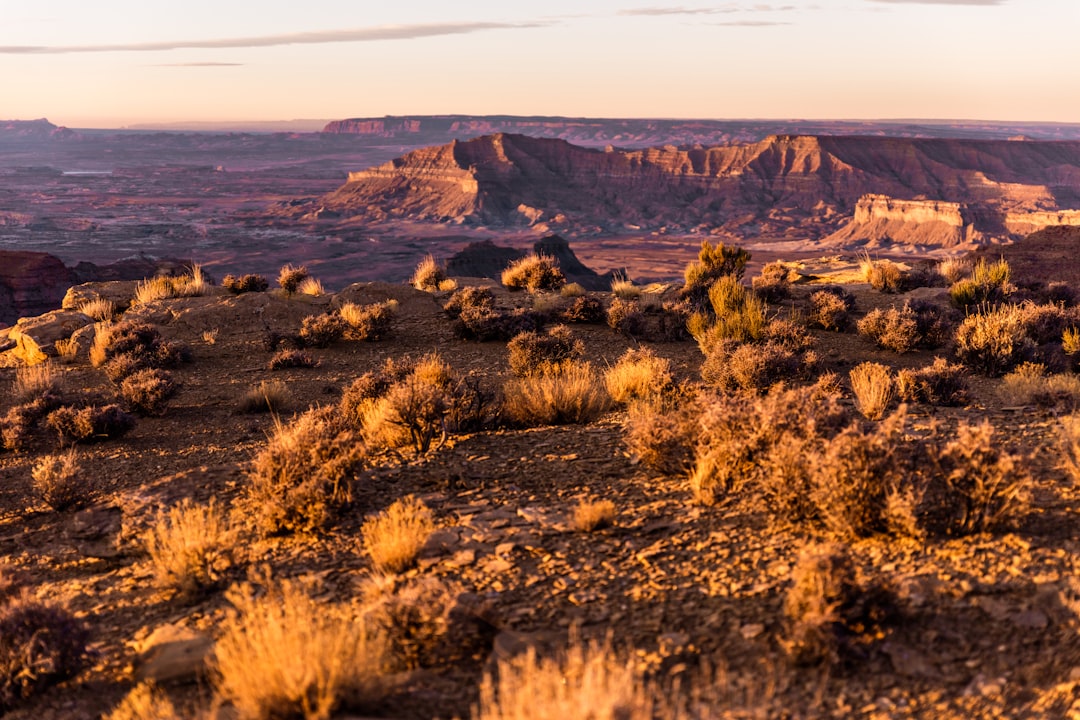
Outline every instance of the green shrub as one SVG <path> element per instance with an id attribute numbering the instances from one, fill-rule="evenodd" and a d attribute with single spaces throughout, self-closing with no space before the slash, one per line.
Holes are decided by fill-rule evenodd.
<path id="1" fill-rule="evenodd" d="M 1016 290 L 1011 283 L 1011 271 L 1007 262 L 1003 259 L 991 264 L 981 257 L 973 267 L 970 276 L 954 283 L 949 290 L 950 299 L 956 307 L 965 308 L 975 305 L 999 303 Z"/>

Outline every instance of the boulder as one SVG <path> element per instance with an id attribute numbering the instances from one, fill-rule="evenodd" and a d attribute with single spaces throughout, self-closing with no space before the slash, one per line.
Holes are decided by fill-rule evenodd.
<path id="1" fill-rule="evenodd" d="M 76 309 L 83 304 L 99 300 L 106 300 L 112 303 L 117 311 L 122 311 L 130 307 L 140 281 L 136 280 L 125 281 L 89 282 L 69 287 L 60 305 L 64 309 Z"/>
<path id="2" fill-rule="evenodd" d="M 134 679 L 139 682 L 151 681 L 159 684 L 193 682 L 203 675 L 207 666 L 207 660 L 213 648 L 213 639 L 210 635 L 176 624 L 157 627 L 142 643 L 134 667 Z"/>
<path id="3" fill-rule="evenodd" d="M 37 317 L 20 319 L 14 328 L 9 330 L 8 337 L 15 342 L 15 353 L 25 364 L 32 365 L 45 361 L 48 357 L 56 355 L 55 341 L 67 339 L 77 330 L 93 323 L 92 319 L 80 312 L 68 310 L 56 310 Z"/>

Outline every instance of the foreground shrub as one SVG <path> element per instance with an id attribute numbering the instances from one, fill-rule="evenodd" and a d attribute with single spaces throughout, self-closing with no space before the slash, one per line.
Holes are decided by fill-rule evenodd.
<path id="1" fill-rule="evenodd" d="M 573 337 L 568 327 L 561 325 L 549 329 L 545 334 L 534 332 L 524 332 L 513 338 L 508 344 L 510 370 L 518 377 L 555 372 L 562 364 L 580 359 L 584 353 L 584 344 Z"/>
<path id="2" fill-rule="evenodd" d="M 275 429 L 266 446 L 256 456 L 247 472 L 245 495 L 253 524 L 265 535 L 316 531 L 325 527 L 333 517 L 351 498 L 351 483 L 365 456 L 365 448 L 335 415 L 333 408 L 311 410 L 297 417 L 288 426 L 275 422 Z"/>
<path id="3" fill-rule="evenodd" d="M 104 720 L 178 720 L 181 716 L 165 692 L 152 682 L 148 681 L 139 684 L 129 692 Z"/>
<path id="4" fill-rule="evenodd" d="M 319 361 L 310 354 L 301 350 L 293 349 L 284 349 L 275 353 L 271 358 L 268 364 L 269 370 L 276 370 L 294 368 L 311 368 L 319 366 Z"/>
<path id="5" fill-rule="evenodd" d="M 22 701 L 39 694 L 55 683 L 71 677 L 81 670 L 89 656 L 88 644 L 89 632 L 85 623 L 63 608 L 42 603 L 25 592 L 6 600 L 0 608 L 0 713 L 6 713 Z"/>
<path id="6" fill-rule="evenodd" d="M 377 303 L 360 306 L 353 303 L 345 303 L 339 310 L 340 316 L 346 324 L 344 331 L 344 338 L 353 341 L 376 341 L 387 337 L 391 331 L 399 303 L 393 299 L 382 303 Z"/>
<path id="7" fill-rule="evenodd" d="M 253 274 L 246 274 L 238 277 L 230 274 L 225 276 L 222 281 L 222 286 L 231 293 L 236 295 L 251 292 L 265 292 L 269 287 L 269 282 L 264 276 Z"/>
<path id="8" fill-rule="evenodd" d="M 232 565 L 231 553 L 234 535 L 224 514 L 213 501 L 207 505 L 197 505 L 186 498 L 166 512 L 159 512 L 152 527 L 142 538 L 158 586 L 179 593 L 182 597 L 192 598 L 214 587 Z"/>
<path id="9" fill-rule="evenodd" d="M 365 620 L 385 638 L 392 667 L 395 671 L 406 671 L 426 667 L 452 664 L 470 655 L 485 641 L 467 602 L 462 602 L 461 593 L 454 585 L 432 577 L 421 578 L 402 582 L 394 576 L 377 576 L 371 579 L 365 593 Z"/>
<path id="10" fill-rule="evenodd" d="M 347 606 L 317 601 L 298 583 L 287 581 L 269 588 L 265 594 L 256 596 L 248 586 L 227 594 L 235 609 L 222 624 L 213 659 L 219 693 L 241 720 L 269 720 L 273 718 L 303 718 L 307 720 L 326 720 L 342 709 L 363 707 L 379 699 L 385 690 L 382 674 L 386 652 L 383 640 L 368 629 L 362 617 L 355 617 Z"/>
<path id="11" fill-rule="evenodd" d="M 699 421 L 704 401 L 698 394 L 676 401 L 664 402 L 658 398 L 633 403 L 629 406 L 627 419 L 624 428 L 624 439 L 628 450 L 645 466 L 661 473 L 672 476 L 688 473 L 693 465 L 694 450 L 700 430 Z"/>
<path id="12" fill-rule="evenodd" d="M 740 247 L 726 246 L 721 242 L 713 245 L 703 239 L 697 259 L 685 267 L 683 295 L 695 305 L 702 306 L 714 283 L 724 277 L 730 276 L 737 280 L 741 278 L 745 270 L 746 263 L 750 260 L 750 253 Z"/>
<path id="13" fill-rule="evenodd" d="M 510 264 L 502 273 L 501 280 L 503 285 L 512 291 L 525 289 L 530 292 L 549 291 L 557 291 L 567 282 L 554 257 L 539 254 L 531 254 Z"/>
<path id="14" fill-rule="evenodd" d="M 191 359 L 190 351 L 182 345 L 163 340 L 155 326 L 135 321 L 124 321 L 111 326 L 105 325 L 99 326 L 89 353 L 93 367 L 104 367 L 107 375 L 114 382 L 118 383 L 134 372 L 145 369 L 174 367 Z"/>
<path id="15" fill-rule="evenodd" d="M 435 529 L 433 514 L 423 502 L 410 495 L 394 502 L 386 511 L 366 520 L 361 530 L 365 546 L 377 570 L 393 573 L 401 573 L 414 565 L 419 552 Z"/>
<path id="16" fill-rule="evenodd" d="M 448 279 L 444 268 L 436 260 L 430 253 L 419 263 L 409 281 L 410 285 L 419 290 L 431 292 L 438 291 L 442 283 Z"/>
<path id="17" fill-rule="evenodd" d="M 93 502 L 97 497 L 99 490 L 97 482 L 90 476 L 83 474 L 76 451 L 72 448 L 60 454 L 42 456 L 32 469 L 32 487 L 38 498 L 55 511 L 62 512 L 81 508 Z"/>
<path id="18" fill-rule="evenodd" d="M 889 367 L 878 363 L 864 362 L 855 367 L 850 371 L 849 375 L 857 409 L 869 420 L 880 420 L 892 400 L 894 393 L 894 384 Z"/>
<path id="19" fill-rule="evenodd" d="M 168 371 L 157 369 L 148 369 L 135 372 L 127 376 L 120 384 L 120 395 L 131 409 L 138 414 L 150 416 L 159 416 L 164 414 L 169 400 L 178 392 L 179 387 Z"/>
<path id="20" fill-rule="evenodd" d="M 301 283 L 309 277 L 308 269 L 304 266 L 294 266 L 290 264 L 286 264 L 280 269 L 277 281 L 279 285 L 286 294 L 291 296 L 299 290 Z"/>
<path id="21" fill-rule="evenodd" d="M 902 402 L 920 402 L 934 405 L 951 406 L 965 405 L 968 400 L 968 387 L 965 370 L 962 366 L 950 364 L 943 358 L 936 358 L 932 364 L 918 369 L 902 369 L 897 373 L 896 382 L 897 395 Z"/>
<path id="22" fill-rule="evenodd" d="M 949 290 L 950 299 L 956 307 L 965 308 L 976 305 L 1001 303 L 1016 289 L 1011 283 L 1011 271 L 1007 262 L 1003 259 L 991 264 L 981 257 L 975 264 L 969 277 L 953 283 Z"/>
<path id="23" fill-rule="evenodd" d="M 855 297 L 840 286 L 826 286 L 809 295 L 809 307 L 807 321 L 812 327 L 841 332 L 846 331 L 850 326 L 852 321 L 851 314 L 855 308 Z"/>
<path id="24" fill-rule="evenodd" d="M 1020 364 L 1035 358 L 1036 346 L 1026 333 L 1022 312 L 1014 306 L 1002 306 L 995 308 L 984 308 L 966 317 L 956 331 L 956 355 L 961 362 L 976 371 L 992 377 L 999 376 Z"/>
<path id="25" fill-rule="evenodd" d="M 673 382 L 670 360 L 659 357 L 647 347 L 627 350 L 620 358 L 616 364 L 605 372 L 604 380 L 608 393 L 616 403 L 625 404 L 637 400 L 646 400 L 659 397 L 672 390 Z"/>
<path id="26" fill-rule="evenodd" d="M 589 363 L 577 362 L 567 362 L 557 372 L 541 375 L 534 375 L 509 381 L 503 388 L 503 407 L 506 414 L 513 422 L 526 426 L 588 423 L 607 411 L 611 402 L 602 382 Z"/>
<path id="27" fill-rule="evenodd" d="M 298 335 L 301 342 L 305 347 L 324 348 L 329 347 L 343 338 L 348 327 L 348 323 L 338 314 L 324 314 L 305 317 L 302 322 Z"/>
<path id="28" fill-rule="evenodd" d="M 46 420 L 47 425 L 57 432 L 62 440 L 69 442 L 87 443 L 120 438 L 133 429 L 136 423 L 135 418 L 121 409 L 119 405 L 113 404 L 100 407 L 92 406 L 79 409 L 67 406 L 59 408 L 49 414 Z"/>
<path id="29" fill-rule="evenodd" d="M 909 286 L 909 274 L 899 264 L 886 260 L 871 260 L 867 257 L 859 263 L 863 274 L 864 281 L 869 283 L 874 289 L 884 293 L 896 293 L 905 291 Z"/>

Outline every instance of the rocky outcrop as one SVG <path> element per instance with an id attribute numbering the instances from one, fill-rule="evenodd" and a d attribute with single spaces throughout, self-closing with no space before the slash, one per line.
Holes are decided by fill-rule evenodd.
<path id="1" fill-rule="evenodd" d="M 871 193 L 859 199 L 851 222 L 839 231 L 825 239 L 826 243 L 849 246 L 856 245 L 875 247 L 894 243 L 946 247 L 979 244 L 988 238 L 976 224 L 976 215 L 965 203 L 919 200 L 904 200 Z"/>
<path id="2" fill-rule="evenodd" d="M 1025 213 L 1009 213 L 1005 215 L 1004 222 L 1006 228 L 1011 234 L 1020 235 L 1026 235 L 1048 227 L 1057 226 L 1063 226 L 1080 227 L 1080 210 L 1062 210 Z"/>
<path id="3" fill-rule="evenodd" d="M 947 229 L 947 244 L 979 240 L 965 229 L 970 225 L 959 205 L 973 216 L 1000 217 L 1006 214 L 1080 206 L 1080 142 L 1053 143 L 853 137 L 777 136 L 752 144 L 711 147 L 657 147 L 638 150 L 590 149 L 559 141 L 503 133 L 415 151 L 378 167 L 350 174 L 347 184 L 318 201 L 317 209 L 334 213 L 335 218 L 360 218 L 374 222 L 406 218 L 430 222 L 560 230 L 564 233 L 609 232 L 710 233 L 723 236 L 821 238 L 840 230 L 865 194 L 930 201 L 927 206 L 866 205 L 863 215 L 889 213 L 888 222 L 913 226 L 931 215 L 938 235 Z M 895 232 L 898 228 L 881 227 L 878 233 Z"/>
<path id="4" fill-rule="evenodd" d="M 8 339 L 15 342 L 15 355 L 27 365 L 37 364 L 57 355 L 55 343 L 69 338 L 77 331 L 93 323 L 93 320 L 80 312 L 67 310 L 55 310 L 40 316 L 32 318 L 21 318 L 15 326 L 6 331 Z"/>
<path id="5" fill-rule="evenodd" d="M 489 240 L 472 243 L 447 260 L 446 271 L 452 277 L 468 277 L 500 279 L 502 271 L 513 262 L 525 256 L 525 252 L 511 248 L 496 245 Z M 556 235 L 552 235 L 535 242 L 533 252 L 554 258 L 568 281 L 578 283 L 590 290 L 609 289 L 613 273 L 600 274 L 583 264 L 571 249 L 568 240 Z"/>

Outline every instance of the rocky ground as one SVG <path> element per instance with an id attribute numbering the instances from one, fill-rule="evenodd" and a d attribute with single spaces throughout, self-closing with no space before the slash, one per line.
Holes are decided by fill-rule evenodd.
<path id="1" fill-rule="evenodd" d="M 262 342 L 267 329 L 294 333 L 304 317 L 330 308 L 333 297 L 284 296 L 274 292 L 161 300 L 127 311 L 192 349 L 193 361 L 173 371 L 182 387 L 163 417 L 142 418 L 125 438 L 82 447 L 81 464 L 104 488 L 99 501 L 76 513 L 55 513 L 33 496 L 29 475 L 38 456 L 56 450 L 55 437 L 41 429 L 23 451 L 0 453 L 0 554 L 36 597 L 68 606 L 90 624 L 95 658 L 79 675 L 11 711 L 12 718 L 96 718 L 113 708 L 140 678 L 157 678 L 179 708 L 207 708 L 214 691 L 203 660 L 229 607 L 222 590 L 269 567 L 276 578 L 315 577 L 322 601 L 354 601 L 373 573 L 358 532 L 365 517 L 412 493 L 434 510 L 439 528 L 400 582 L 436 577 L 455 586 L 481 608 L 471 643 L 456 656 L 401 676 L 397 690 L 371 715 L 406 718 L 465 717 L 476 700 L 480 677 L 493 660 L 530 646 L 545 654 L 564 643 L 571 628 L 587 637 L 607 637 L 653 677 L 694 681 L 704 660 L 723 671 L 730 703 L 717 717 L 1062 717 L 1080 714 L 1077 560 L 1080 495 L 1059 467 L 1059 407 L 1017 407 L 997 394 L 1002 381 L 972 377 L 972 399 L 963 408 L 911 407 L 913 428 L 987 419 L 997 428 L 1001 444 L 1022 456 L 1035 478 L 1033 505 L 1012 529 L 966 537 L 907 540 L 875 537 L 850 543 L 852 558 L 865 577 L 890 581 L 897 589 L 902 618 L 856 664 L 794 667 L 784 650 L 783 604 L 801 548 L 821 536 L 812 528 L 775 524 L 757 499 L 737 497 L 713 506 L 696 505 L 686 477 L 661 475 L 640 463 L 624 442 L 625 411 L 615 409 L 591 424 L 524 428 L 505 426 L 456 436 L 426 455 L 384 462 L 362 472 L 352 508 L 323 535 L 267 539 L 245 530 L 229 573 L 216 590 L 186 601 L 157 588 L 138 536 L 160 510 L 187 498 L 229 506 L 241 494 L 249 461 L 274 429 L 274 417 L 239 412 L 240 398 L 261 379 L 285 381 L 292 411 L 335 402 L 353 379 L 393 358 L 436 351 L 457 370 L 481 372 L 492 389 L 509 377 L 506 343 L 461 341 L 440 306 L 447 297 L 397 285 L 367 284 L 342 291 L 344 296 L 371 303 L 393 298 L 400 303 L 392 337 L 378 342 L 342 342 L 315 353 L 320 366 L 270 372 Z M 594 366 L 606 367 L 639 343 L 671 361 L 680 384 L 698 383 L 702 356 L 695 342 L 638 342 L 601 325 L 574 325 Z M 950 348 L 897 355 L 878 350 L 863 336 L 814 330 L 822 368 L 842 375 L 867 358 L 899 367 L 922 367 Z M 91 366 L 85 353 L 59 368 L 65 393 L 114 394 L 104 372 Z M 613 526 L 587 533 L 575 530 L 570 518 L 582 498 L 615 501 Z M 904 300 L 852 283 L 860 314 Z M 803 283 L 774 313 L 801 307 L 813 286 Z M 0 385 L 13 383 L 19 358 L 7 352 Z M 533 298 L 496 289 L 501 305 L 529 305 Z M 944 304 L 945 289 L 923 288 L 917 296 Z"/>

